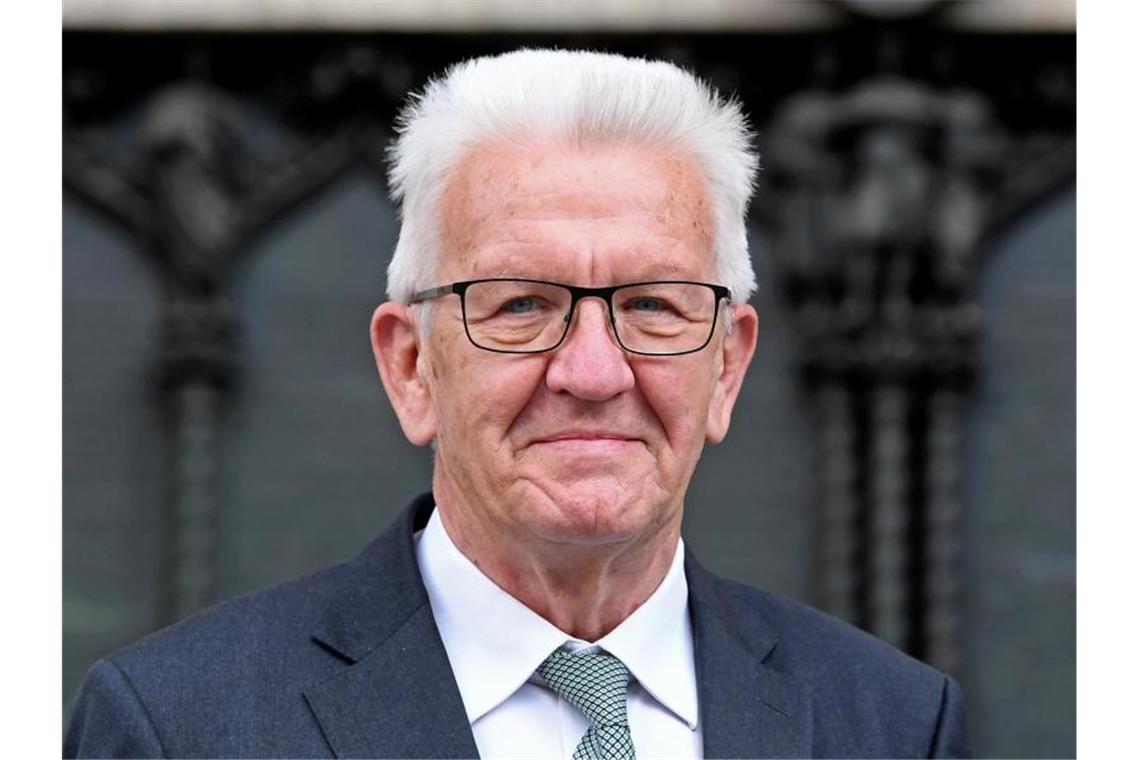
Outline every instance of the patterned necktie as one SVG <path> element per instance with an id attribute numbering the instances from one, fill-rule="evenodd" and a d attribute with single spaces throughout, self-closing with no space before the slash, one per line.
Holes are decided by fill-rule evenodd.
<path id="1" fill-rule="evenodd" d="M 577 708 L 589 719 L 591 724 L 574 751 L 573 760 L 635 760 L 635 753 L 628 723 L 626 697 L 631 673 L 618 658 L 606 653 L 577 655 L 557 649 L 540 665 L 536 672 L 550 688 Z"/>

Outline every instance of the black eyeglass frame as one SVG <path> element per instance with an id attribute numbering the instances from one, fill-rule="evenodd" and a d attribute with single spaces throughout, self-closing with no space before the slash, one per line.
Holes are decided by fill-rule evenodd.
<path id="1" fill-rule="evenodd" d="M 653 280 L 593 288 L 536 279 L 512 277 L 499 277 L 461 281 L 413 293 L 407 302 L 411 305 L 453 294 L 459 295 L 465 332 L 471 344 L 482 350 L 508 354 L 531 354 L 544 353 L 557 349 L 568 335 L 576 306 L 585 297 L 599 297 L 606 303 L 610 324 L 619 347 L 632 354 L 648 356 L 677 356 L 699 352 L 707 346 L 715 333 L 721 302 L 725 300 L 731 301 L 731 291 L 727 286 L 687 280 Z M 487 282 L 512 282 L 532 283 L 564 288 L 571 293 L 571 301 L 564 319 L 566 325 L 560 339 L 553 345 L 544 349 L 522 350 L 496 349 L 479 344 L 472 336 L 467 323 L 465 293 L 470 286 Z M 631 349 L 623 343 L 617 327 L 612 300 L 613 294 L 621 289 L 656 284 L 681 284 L 702 286 L 711 289 L 715 296 L 714 314 L 709 333 L 703 343 L 696 348 L 675 352 L 650 352 Z"/>

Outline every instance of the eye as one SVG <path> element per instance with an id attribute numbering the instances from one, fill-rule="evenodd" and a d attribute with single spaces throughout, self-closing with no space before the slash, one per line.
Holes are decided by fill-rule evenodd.
<path id="1" fill-rule="evenodd" d="M 511 314 L 522 314 L 532 312 L 536 310 L 540 307 L 539 300 L 535 297 L 531 296 L 514 298 L 505 302 L 500 311 Z"/>
<path id="2" fill-rule="evenodd" d="M 667 304 L 660 299 L 643 296 L 631 299 L 626 305 L 631 310 L 643 312 L 660 312 L 668 309 Z"/>

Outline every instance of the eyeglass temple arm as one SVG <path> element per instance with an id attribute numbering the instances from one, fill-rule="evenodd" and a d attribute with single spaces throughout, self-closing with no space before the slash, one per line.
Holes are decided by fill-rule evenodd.
<path id="1" fill-rule="evenodd" d="M 408 304 L 414 304 L 433 299 L 456 292 L 458 292 L 457 287 L 453 284 L 428 289 L 413 294 L 409 299 Z"/>

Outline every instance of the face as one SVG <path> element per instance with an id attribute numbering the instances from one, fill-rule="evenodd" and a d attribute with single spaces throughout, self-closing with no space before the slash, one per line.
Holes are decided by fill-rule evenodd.
<path id="1" fill-rule="evenodd" d="M 434 300 L 429 330 L 420 337 L 415 372 L 424 392 L 422 436 L 437 441 L 435 497 L 452 512 L 444 517 L 492 535 L 512 534 L 539 545 L 629 543 L 679 530 L 684 493 L 706 440 L 722 438 L 743 370 L 740 350 L 728 357 L 722 326 L 704 351 L 672 358 L 625 354 L 611 336 L 605 302 L 591 297 L 578 303 L 569 334 L 555 351 L 532 355 L 497 354 L 474 347 L 465 336 L 458 296 Z M 442 254 L 436 284 L 486 277 L 524 277 L 592 287 L 664 278 L 716 282 L 709 202 L 701 174 L 688 157 L 628 146 L 577 148 L 518 146 L 479 149 L 467 155 L 449 178 L 442 201 Z M 746 348 L 745 366 L 755 339 L 755 326 L 727 339 Z"/>

